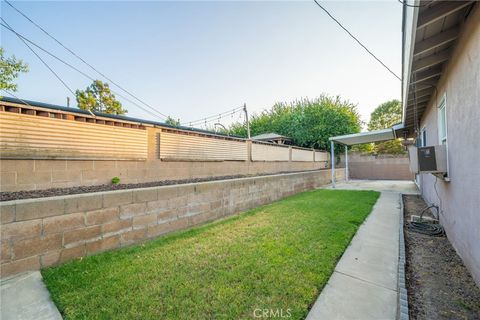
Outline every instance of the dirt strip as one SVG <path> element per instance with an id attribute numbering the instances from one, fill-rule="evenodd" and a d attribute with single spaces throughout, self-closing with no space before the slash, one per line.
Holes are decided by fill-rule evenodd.
<path id="1" fill-rule="evenodd" d="M 116 190 L 130 189 L 152 187 L 161 186 L 182 184 L 203 182 L 251 177 L 275 175 L 279 174 L 321 171 L 323 170 L 303 170 L 301 171 L 285 171 L 265 174 L 247 175 L 237 175 L 219 176 L 200 178 L 187 179 L 169 180 L 163 180 L 150 182 L 129 184 L 108 184 L 62 188 L 56 188 L 40 190 L 19 191 L 11 192 L 0 192 L 0 201 L 6 201 L 24 199 L 38 198 L 68 195 Z"/>
<path id="2" fill-rule="evenodd" d="M 410 319 L 480 319 L 480 289 L 476 284 L 468 271 L 450 243 L 447 237 L 433 237 L 413 232 L 404 227 L 407 261 L 406 274 Z M 411 215 L 418 215 L 426 205 L 420 196 L 409 196 L 404 196 L 405 216 L 405 226 L 410 220 Z M 428 216 L 433 217 L 429 211 Z"/>

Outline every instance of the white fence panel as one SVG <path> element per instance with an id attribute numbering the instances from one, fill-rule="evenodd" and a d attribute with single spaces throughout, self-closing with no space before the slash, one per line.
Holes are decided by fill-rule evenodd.
<path id="1" fill-rule="evenodd" d="M 289 161 L 290 153 L 288 146 L 283 146 L 272 144 L 252 142 L 252 161 Z"/>
<path id="2" fill-rule="evenodd" d="M 329 160 L 329 156 L 328 152 L 320 151 L 315 151 L 315 162 L 328 162 Z"/>
<path id="3" fill-rule="evenodd" d="M 243 140 L 225 137 L 178 130 L 162 129 L 160 136 L 160 159 L 210 161 L 237 160 L 246 161 L 248 158 L 247 143 Z"/>
<path id="4" fill-rule="evenodd" d="M 313 158 L 314 154 L 313 150 L 303 149 L 296 148 L 292 148 L 292 161 L 313 161 Z"/>

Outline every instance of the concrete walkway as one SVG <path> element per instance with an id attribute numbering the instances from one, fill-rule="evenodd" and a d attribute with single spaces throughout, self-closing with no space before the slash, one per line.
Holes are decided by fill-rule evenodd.
<path id="1" fill-rule="evenodd" d="M 0 320 L 11 320 L 20 319 L 25 320 L 29 319 L 44 320 L 53 320 L 62 319 L 61 315 L 54 304 L 51 300 L 48 291 L 43 283 L 41 273 L 37 271 L 17 275 L 13 277 L 5 279 L 1 279 L 0 292 L 1 297 L 0 308 Z"/>
<path id="2" fill-rule="evenodd" d="M 353 181 L 348 183 L 337 183 L 337 189 L 350 189 L 373 190 L 382 191 L 381 195 L 370 214 L 360 228 L 338 263 L 331 277 L 315 303 L 307 317 L 308 320 L 343 319 L 374 320 L 397 319 L 398 291 L 397 284 L 398 276 L 399 242 L 400 200 L 400 193 L 417 193 L 414 182 L 404 181 Z"/>

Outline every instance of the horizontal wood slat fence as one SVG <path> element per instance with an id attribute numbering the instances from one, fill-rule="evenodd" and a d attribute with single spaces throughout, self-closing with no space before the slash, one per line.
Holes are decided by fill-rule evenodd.
<path id="1" fill-rule="evenodd" d="M 0 100 L 0 191 L 39 190 L 53 188 L 63 188 L 111 183 L 112 177 L 119 177 L 122 183 L 134 183 L 238 175 L 251 175 L 324 169 L 328 167 L 329 160 L 328 152 L 250 140 L 186 128 L 175 128 L 153 122 L 126 117 L 99 115 L 91 115 L 81 110 L 41 104 L 37 105 L 27 105 Z"/>
<path id="2" fill-rule="evenodd" d="M 88 159 L 111 160 L 147 160 L 149 144 L 147 131 L 152 128 L 128 124 L 117 121 L 107 125 L 107 121 L 82 115 L 82 117 L 61 113 L 52 113 L 39 110 L 26 110 L 9 106 L 2 106 L 0 114 L 0 139 L 1 159 L 70 159 L 81 160 Z M 249 141 L 245 139 L 171 128 L 158 128 L 156 148 L 158 159 L 172 161 L 283 161 L 328 162 L 328 153 L 316 150 L 255 141 Z"/>
<path id="3" fill-rule="evenodd" d="M 283 146 L 273 145 L 269 143 L 254 142 L 251 147 L 252 157 L 252 161 L 290 161 L 290 148 L 287 146 Z"/>
<path id="4" fill-rule="evenodd" d="M 194 132 L 166 129 L 162 129 L 159 138 L 160 142 L 159 155 L 160 159 L 191 160 L 229 160 L 246 161 L 248 158 L 248 154 L 246 140 L 234 139 L 213 135 L 201 134 Z"/>
<path id="5" fill-rule="evenodd" d="M 75 121 L 24 114 L 5 112 L 0 112 L 0 149 L 2 158 L 71 159 L 147 159 L 147 139 L 146 130 L 128 128 Z"/>

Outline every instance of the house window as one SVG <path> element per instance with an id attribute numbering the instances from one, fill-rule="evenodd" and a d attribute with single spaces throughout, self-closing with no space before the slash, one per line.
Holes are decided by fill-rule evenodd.
<path id="1" fill-rule="evenodd" d="M 416 140 L 416 147 L 423 147 L 427 145 L 426 138 L 426 127 L 423 127 L 421 130 L 421 131 Z"/>
<path id="2" fill-rule="evenodd" d="M 438 125 L 439 143 L 445 145 L 447 144 L 447 130 L 446 109 L 446 101 L 445 96 L 444 96 L 438 108 Z"/>

